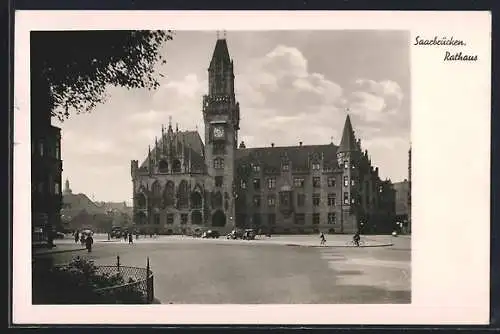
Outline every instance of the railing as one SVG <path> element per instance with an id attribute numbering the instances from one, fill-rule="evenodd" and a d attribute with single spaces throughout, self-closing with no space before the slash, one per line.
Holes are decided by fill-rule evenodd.
<path id="1" fill-rule="evenodd" d="M 147 264 L 145 268 L 126 266 L 121 265 L 119 256 L 116 257 L 116 265 L 95 265 L 95 275 L 103 278 L 104 279 L 115 279 L 118 284 L 110 286 L 95 289 L 94 292 L 103 299 L 109 299 L 115 297 L 119 301 L 121 295 L 126 294 L 137 294 L 139 299 L 145 304 L 151 304 L 154 300 L 154 275 L 150 268 L 149 258 L 147 258 Z"/>

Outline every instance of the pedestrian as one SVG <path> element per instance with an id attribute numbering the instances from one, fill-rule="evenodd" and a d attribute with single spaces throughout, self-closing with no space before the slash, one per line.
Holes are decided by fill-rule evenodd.
<path id="1" fill-rule="evenodd" d="M 77 229 L 74 234 L 74 237 L 75 243 L 78 243 L 79 239 L 79 233 Z"/>
<path id="2" fill-rule="evenodd" d="M 128 235 L 127 232 L 124 232 L 123 236 L 124 238 L 125 243 L 127 240 Z"/>
<path id="3" fill-rule="evenodd" d="M 129 233 L 128 240 L 130 245 L 131 244 L 133 243 L 133 238 L 132 233 Z"/>
<path id="4" fill-rule="evenodd" d="M 320 245 L 322 246 L 326 245 L 326 240 L 325 236 L 323 232 L 321 232 L 320 237 Z"/>
<path id="5" fill-rule="evenodd" d="M 86 247 L 89 253 L 93 250 L 92 249 L 93 239 L 91 235 L 89 234 L 85 240 Z"/>
<path id="6" fill-rule="evenodd" d="M 86 245 L 85 244 L 85 235 L 82 233 L 80 237 L 80 241 L 82 246 Z"/>

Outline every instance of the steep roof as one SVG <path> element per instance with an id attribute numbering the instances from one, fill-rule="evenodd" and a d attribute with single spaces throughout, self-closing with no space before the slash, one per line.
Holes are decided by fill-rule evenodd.
<path id="1" fill-rule="evenodd" d="M 346 152 L 353 151 L 357 150 L 357 146 L 355 136 L 349 115 L 347 115 L 345 123 L 341 140 L 339 148 L 339 152 Z"/>
<path id="2" fill-rule="evenodd" d="M 164 147 L 163 146 L 163 142 L 167 148 L 169 144 L 179 143 L 183 143 L 184 155 L 186 159 L 187 159 L 191 153 L 191 164 L 198 166 L 204 166 L 204 146 L 200 136 L 197 131 L 168 131 L 163 134 L 163 140 L 161 137 L 158 141 L 157 146 L 154 146 L 151 151 L 151 154 L 155 154 L 156 151 L 162 152 Z M 147 154 L 145 158 L 140 167 L 147 167 L 149 155 Z M 173 150 L 178 150 L 175 146 Z"/>
<path id="3" fill-rule="evenodd" d="M 227 43 L 225 39 L 218 39 L 215 46 L 211 62 L 210 63 L 210 69 L 218 63 L 222 63 L 227 64 L 231 62 L 228 49 Z"/>
<path id="4" fill-rule="evenodd" d="M 336 165 L 336 160 L 337 146 L 330 144 L 327 145 L 310 145 L 298 146 L 276 147 L 246 148 L 241 148 L 236 151 L 236 164 L 241 165 L 247 163 L 258 163 L 262 166 L 272 169 L 280 170 L 282 161 L 286 160 L 290 161 L 293 170 L 302 169 L 309 169 L 309 161 L 315 158 L 319 160 L 324 159 L 324 167 L 329 168 L 334 168 Z"/>
<path id="5" fill-rule="evenodd" d="M 103 213 L 103 209 L 97 205 L 84 194 L 81 193 L 77 194 L 73 194 L 69 193 L 63 195 L 63 203 L 62 214 L 72 217 L 83 211 L 94 214 L 99 213 Z"/>

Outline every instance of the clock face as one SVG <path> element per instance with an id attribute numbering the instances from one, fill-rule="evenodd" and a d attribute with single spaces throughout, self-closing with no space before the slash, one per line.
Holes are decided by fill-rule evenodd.
<path id="1" fill-rule="evenodd" d="M 224 129 L 221 127 L 215 127 L 213 131 L 214 137 L 217 138 L 223 138 L 224 136 Z"/>

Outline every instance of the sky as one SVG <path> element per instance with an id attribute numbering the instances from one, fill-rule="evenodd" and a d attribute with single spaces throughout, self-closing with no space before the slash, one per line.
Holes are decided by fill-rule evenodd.
<path id="1" fill-rule="evenodd" d="M 347 112 L 350 117 L 357 138 L 361 139 L 362 148 L 367 149 L 373 165 L 379 168 L 379 176 L 398 182 L 408 178 L 408 150 L 410 146 L 410 78 L 409 31 L 354 31 L 338 30 L 334 31 L 265 31 L 245 32 L 227 31 L 226 36 L 230 55 L 234 62 L 236 97 L 240 104 L 240 126 L 239 139 L 249 147 L 298 145 L 301 140 L 304 145 L 339 143 Z M 68 177 L 73 193 L 84 193 L 96 201 L 132 202 L 132 188 L 130 160 L 145 160 L 149 145 L 154 145 L 155 136 L 160 137 L 162 124 L 167 125 L 171 116 L 173 127 L 178 123 L 179 130 L 198 130 L 203 141 L 202 97 L 208 91 L 207 70 L 217 38 L 216 31 L 176 31 L 172 41 L 168 41 L 163 49 L 167 63 L 157 69 L 162 75 L 159 88 L 155 91 L 109 87 L 106 102 L 97 106 L 91 113 L 74 114 L 62 123 L 53 118 L 53 124 L 62 128 L 63 181 Z"/>

